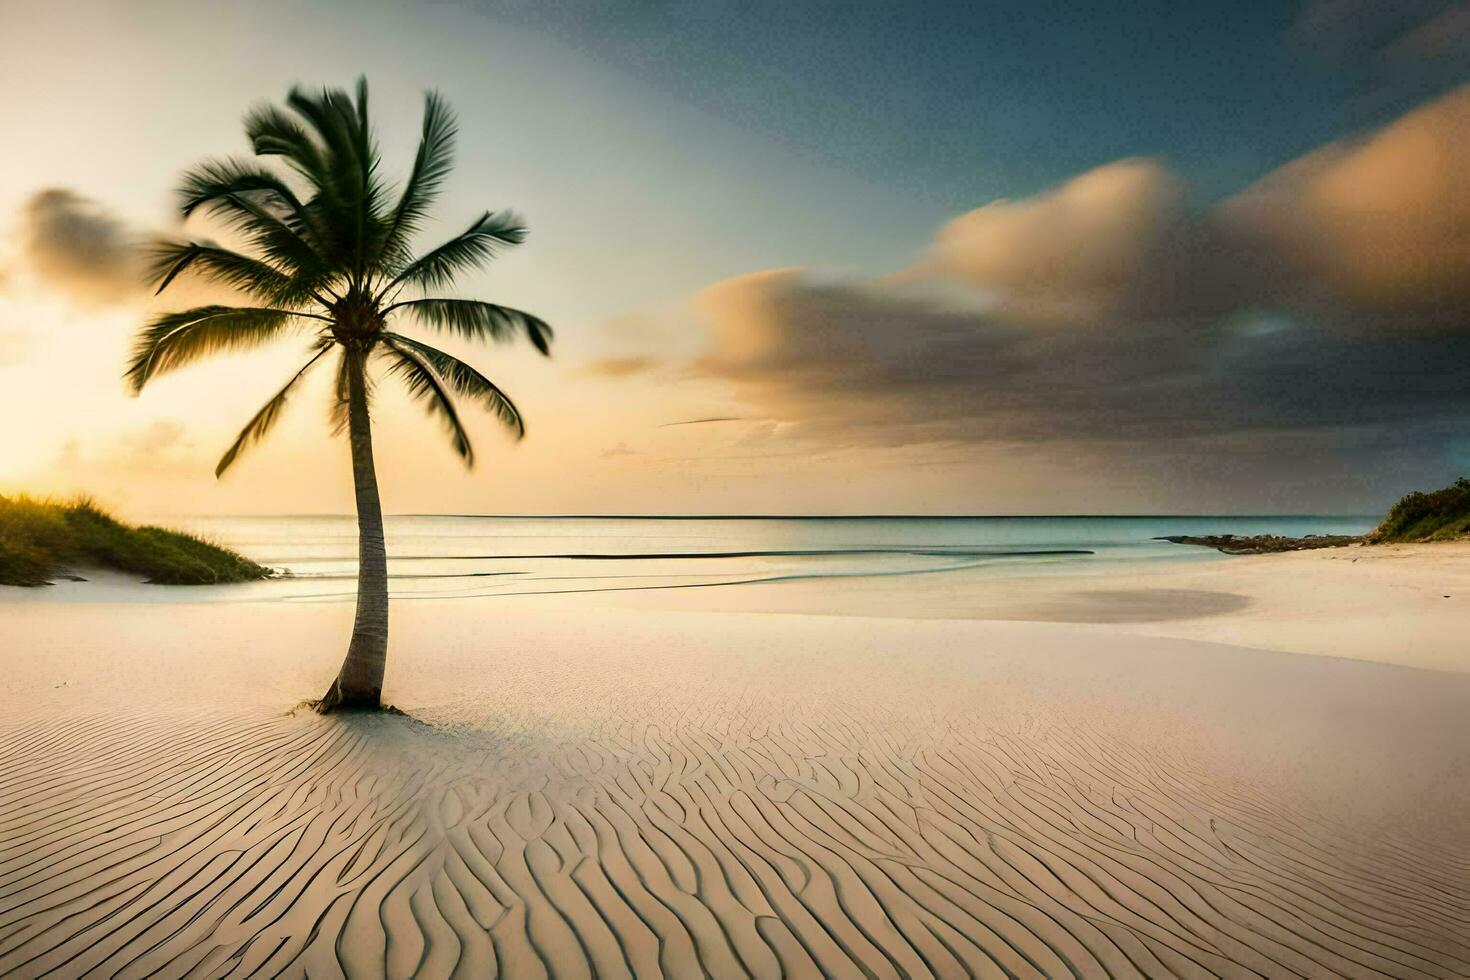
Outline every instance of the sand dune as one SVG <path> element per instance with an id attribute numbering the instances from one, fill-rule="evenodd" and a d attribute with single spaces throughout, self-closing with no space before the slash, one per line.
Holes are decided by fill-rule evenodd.
<path id="1" fill-rule="evenodd" d="M 325 718 L 287 710 L 287 690 L 314 690 L 332 667 L 343 609 L 251 606 L 157 609 L 135 606 L 9 607 L 0 612 L 3 635 L 39 637 L 0 690 L 0 972 L 17 976 L 991 976 L 1463 976 L 1470 972 L 1470 856 L 1464 810 L 1470 680 L 1452 675 L 1148 638 L 1112 638 L 1049 624 L 906 622 L 788 616 L 522 614 L 470 619 L 463 604 L 414 604 L 400 613 L 393 691 L 416 718 Z"/>

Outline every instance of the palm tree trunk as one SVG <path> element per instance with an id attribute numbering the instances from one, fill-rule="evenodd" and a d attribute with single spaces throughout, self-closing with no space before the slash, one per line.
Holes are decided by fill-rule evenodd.
<path id="1" fill-rule="evenodd" d="M 352 359 L 347 370 L 349 435 L 353 467 L 359 539 L 358 589 L 355 621 L 347 654 L 335 681 L 316 707 L 323 712 L 338 708 L 379 708 L 386 661 L 389 605 L 383 520 L 373 458 L 370 417 L 368 409 L 363 355 L 347 353 Z"/>

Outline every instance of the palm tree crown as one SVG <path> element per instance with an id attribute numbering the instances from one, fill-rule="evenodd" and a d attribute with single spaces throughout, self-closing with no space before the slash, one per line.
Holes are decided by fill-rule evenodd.
<path id="1" fill-rule="evenodd" d="M 314 334 L 310 358 L 252 418 L 220 460 L 215 474 L 223 475 L 243 450 L 269 433 L 296 385 L 332 351 L 338 353 L 333 417 L 339 432 L 347 427 L 349 395 L 355 379 L 370 393 L 367 365 L 376 362 L 442 419 L 457 453 L 471 466 L 474 454 L 452 396 L 478 401 L 520 437 L 525 433 L 521 414 L 502 390 L 469 364 L 394 329 L 406 317 L 426 328 L 472 340 L 507 340 L 522 333 L 545 355 L 552 331 L 544 321 L 526 312 L 483 301 L 426 295 L 451 285 L 457 275 L 484 265 L 503 248 L 524 242 L 526 229 L 513 212 L 486 212 L 460 234 L 417 256 L 409 246 L 451 168 L 456 125 L 449 107 L 436 92 L 427 94 L 419 145 L 410 174 L 396 196 L 381 176 L 379 151 L 369 123 L 366 81 L 359 80 L 354 98 L 340 89 L 312 93 L 293 87 L 283 107 L 264 105 L 247 114 L 245 127 L 256 157 L 279 157 L 291 171 L 285 175 L 256 160 L 232 158 L 205 162 L 185 174 L 178 194 L 184 218 L 201 211 L 225 222 L 249 247 L 239 252 L 208 241 L 169 241 L 158 245 L 153 273 L 160 293 L 184 273 L 198 275 L 249 296 L 255 306 L 208 305 L 157 316 L 139 332 L 125 377 L 135 394 L 156 376 L 218 352 L 251 348 L 296 333 Z"/>
<path id="2" fill-rule="evenodd" d="M 206 162 L 185 175 L 180 191 L 183 216 L 202 211 L 221 220 L 248 243 L 245 253 L 204 241 L 170 241 L 159 246 L 155 271 L 160 293 L 182 274 L 197 274 L 249 296 L 257 306 L 211 305 L 159 316 L 139 332 L 126 375 L 135 394 L 153 377 L 217 352 L 255 347 L 296 331 L 314 332 L 311 356 L 245 426 L 216 467 L 217 476 L 272 429 L 296 384 L 329 353 L 337 353 L 333 418 L 338 432 L 346 431 L 352 459 L 358 530 L 357 607 L 346 659 L 317 709 L 380 708 L 388 646 L 389 598 L 384 528 L 372 444 L 369 363 L 380 363 L 445 423 L 455 449 L 469 466 L 474 455 L 451 394 L 476 400 L 522 437 L 522 416 L 502 391 L 469 364 L 389 327 L 406 316 L 431 329 L 474 340 L 507 340 L 522 332 L 545 355 L 551 328 L 531 314 L 482 301 L 426 295 L 452 284 L 456 274 L 484 265 L 501 248 L 524 241 L 525 227 L 509 212 L 487 212 L 452 239 L 415 257 L 409 245 L 450 169 L 456 124 L 440 96 L 427 95 L 420 142 L 410 175 L 395 200 L 379 174 L 380 160 L 369 123 L 366 83 L 359 79 L 355 98 L 340 90 L 290 91 L 285 109 L 265 105 L 246 117 L 246 129 L 257 157 L 280 157 L 292 173 L 284 175 L 256 161 L 234 159 Z"/>

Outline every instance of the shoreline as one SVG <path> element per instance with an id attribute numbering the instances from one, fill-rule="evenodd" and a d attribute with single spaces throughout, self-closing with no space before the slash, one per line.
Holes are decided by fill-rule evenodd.
<path id="1" fill-rule="evenodd" d="M 1470 673 L 1470 653 L 1459 640 L 1470 603 L 1470 541 L 1419 544 L 1362 545 L 1243 556 L 1205 556 L 1174 559 L 1110 562 L 1106 566 L 981 568 L 923 575 L 768 582 L 713 587 L 455 598 L 394 596 L 395 608 L 426 603 L 452 610 L 448 615 L 481 615 L 491 619 L 511 610 L 614 610 L 788 613 L 899 620 L 973 620 L 1079 624 L 1104 632 L 1166 636 L 1291 653 L 1374 661 L 1455 673 Z M 296 606 L 313 600 L 264 591 L 284 580 L 248 586 L 180 587 L 144 585 L 117 573 L 93 571 L 86 582 L 62 582 L 42 590 L 0 589 L 0 607 L 121 603 L 161 610 L 171 605 Z"/>
<path id="2" fill-rule="evenodd" d="M 838 590 L 815 583 L 793 582 L 742 587 L 737 594 L 710 588 L 672 602 L 667 598 L 633 594 L 604 597 L 605 604 L 631 608 L 806 613 L 881 619 L 940 619 L 1082 624 L 1100 632 L 1170 637 L 1314 656 L 1372 661 L 1443 672 L 1470 673 L 1470 651 L 1461 639 L 1470 611 L 1470 541 L 1371 545 L 1179 561 L 1123 562 L 1104 570 L 1082 568 L 1040 573 L 955 575 L 946 589 L 916 588 L 900 578 L 877 583 L 852 580 Z"/>

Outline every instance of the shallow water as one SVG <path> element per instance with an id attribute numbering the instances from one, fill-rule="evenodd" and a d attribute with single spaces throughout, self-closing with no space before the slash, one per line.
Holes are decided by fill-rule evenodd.
<path id="1" fill-rule="evenodd" d="M 1197 562 L 1218 558 L 1218 553 L 1154 540 L 1163 535 L 1219 533 L 1356 534 L 1371 528 L 1374 518 L 1349 516 L 718 518 L 675 518 L 400 516 L 387 519 L 391 588 L 395 597 L 471 598 L 726 587 L 795 580 L 840 580 L 929 576 L 940 589 L 951 573 L 1034 574 L 1102 571 L 1122 563 Z M 352 516 L 191 517 L 166 519 L 235 549 L 260 562 L 291 572 L 291 579 L 211 592 L 206 598 L 348 599 L 354 592 L 356 529 Z"/>

